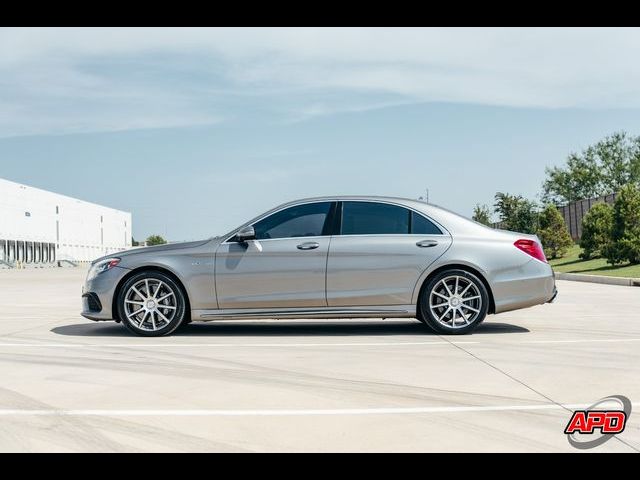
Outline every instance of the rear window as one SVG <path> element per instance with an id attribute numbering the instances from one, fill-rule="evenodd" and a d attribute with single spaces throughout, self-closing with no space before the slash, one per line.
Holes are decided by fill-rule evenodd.
<path id="1" fill-rule="evenodd" d="M 443 232 L 432 222 L 426 218 L 419 214 L 415 212 L 411 212 L 411 233 L 415 234 L 432 235 L 439 235 Z"/>

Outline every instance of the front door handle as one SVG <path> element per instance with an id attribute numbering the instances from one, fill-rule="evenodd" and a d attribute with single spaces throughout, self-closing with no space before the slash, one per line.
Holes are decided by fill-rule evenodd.
<path id="1" fill-rule="evenodd" d="M 297 245 L 297 248 L 301 250 L 310 250 L 318 248 L 321 245 L 317 242 L 304 242 L 304 243 Z"/>
<path id="2" fill-rule="evenodd" d="M 426 247 L 432 247 L 437 245 L 439 243 L 435 240 L 421 240 L 423 241 L 419 241 L 415 244 L 419 247 L 425 248 Z"/>

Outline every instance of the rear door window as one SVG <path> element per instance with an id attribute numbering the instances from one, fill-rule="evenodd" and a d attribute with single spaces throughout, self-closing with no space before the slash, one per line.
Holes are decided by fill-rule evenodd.
<path id="1" fill-rule="evenodd" d="M 348 235 L 400 234 L 409 234 L 410 210 L 399 206 L 374 202 L 361 202 L 347 201 L 343 202 L 341 235 Z"/>

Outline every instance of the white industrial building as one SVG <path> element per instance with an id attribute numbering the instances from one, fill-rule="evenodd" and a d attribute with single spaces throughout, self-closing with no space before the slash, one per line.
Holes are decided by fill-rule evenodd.
<path id="1" fill-rule="evenodd" d="M 91 203 L 2 179 L 0 179 L 0 266 L 14 266 L 34 264 L 54 264 L 61 261 L 84 262 L 93 260 L 101 256 L 131 248 L 132 243 L 132 217 L 130 213 Z"/>

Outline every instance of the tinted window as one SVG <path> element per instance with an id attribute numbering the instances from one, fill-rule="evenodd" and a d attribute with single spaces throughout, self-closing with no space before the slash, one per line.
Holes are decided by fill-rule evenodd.
<path id="1" fill-rule="evenodd" d="M 409 234 L 409 210 L 398 206 L 371 202 L 344 202 L 342 216 L 342 235 L 349 235 L 380 234 Z"/>
<path id="2" fill-rule="evenodd" d="M 273 214 L 261 220 L 252 226 L 254 227 L 257 239 L 289 238 L 294 237 L 319 236 L 323 234 L 324 226 L 330 211 L 332 203 L 330 202 L 307 204 L 291 207 Z"/>
<path id="3" fill-rule="evenodd" d="M 429 220 L 422 216 L 414 212 L 411 212 L 412 218 L 411 233 L 416 234 L 442 234 L 441 230 L 434 224 Z"/>

